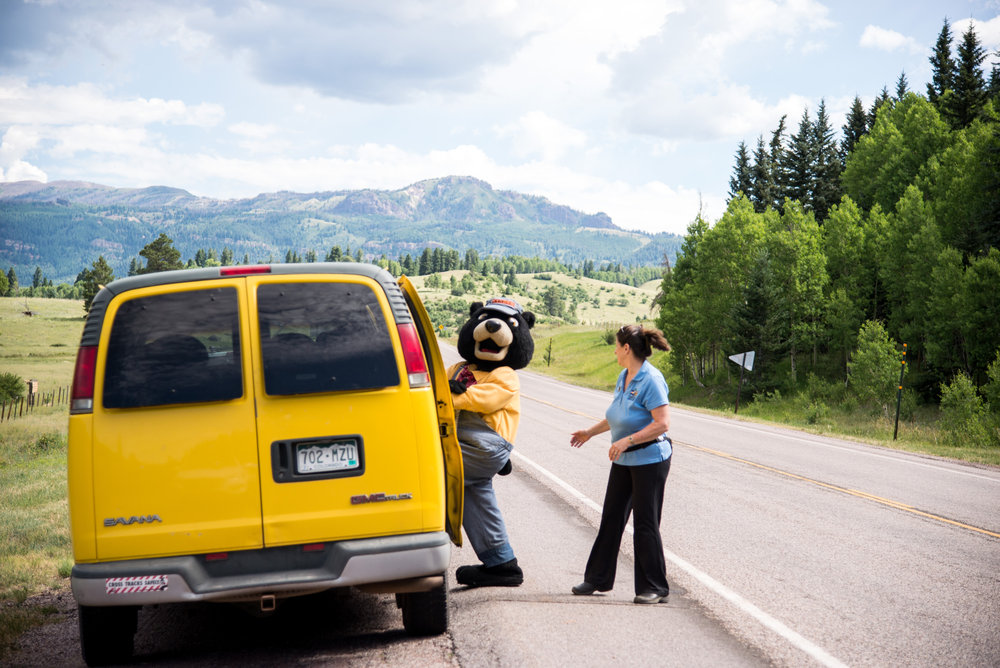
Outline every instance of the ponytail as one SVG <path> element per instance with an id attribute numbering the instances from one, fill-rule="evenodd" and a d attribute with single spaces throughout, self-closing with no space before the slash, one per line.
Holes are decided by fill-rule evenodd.
<path id="1" fill-rule="evenodd" d="M 651 355 L 653 348 L 668 352 L 671 348 L 662 331 L 656 328 L 639 325 L 625 325 L 618 330 L 616 337 L 620 345 L 628 344 L 633 352 L 641 359 L 646 359 Z"/>

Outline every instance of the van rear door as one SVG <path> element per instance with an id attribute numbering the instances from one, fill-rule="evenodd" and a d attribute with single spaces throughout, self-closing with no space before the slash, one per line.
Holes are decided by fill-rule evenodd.
<path id="1" fill-rule="evenodd" d="M 250 327 L 239 306 L 244 302 L 242 281 L 214 280 L 188 284 L 168 284 L 126 291 L 109 302 L 107 316 L 113 324 L 100 337 L 94 400 L 92 454 L 97 559 L 106 560 L 250 549 L 262 546 L 254 411 L 249 360 L 246 351 Z"/>
<path id="2" fill-rule="evenodd" d="M 261 469 L 261 504 L 266 547 L 435 531 L 428 519 L 437 508 L 437 530 L 443 530 L 443 493 L 430 485 L 432 463 L 425 453 L 435 451 L 436 427 L 431 388 L 410 386 L 404 364 L 396 319 L 383 285 L 361 273 L 263 274 L 248 278 L 251 312 L 256 312 L 255 380 L 258 399 L 258 445 Z"/>
<path id="3" fill-rule="evenodd" d="M 448 380 L 433 325 L 414 285 L 405 275 L 398 280 L 411 312 L 417 322 L 423 350 L 427 360 L 435 395 L 442 454 L 445 462 L 446 484 L 446 528 L 454 544 L 462 546 L 462 534 L 461 527 L 463 512 L 464 479 L 460 446 L 456 436 L 454 409 Z"/>

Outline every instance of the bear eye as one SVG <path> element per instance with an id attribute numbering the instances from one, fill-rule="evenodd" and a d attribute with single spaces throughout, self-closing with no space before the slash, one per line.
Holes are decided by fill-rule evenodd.
<path id="1" fill-rule="evenodd" d="M 518 328 L 519 324 L 517 320 L 514 318 L 510 318 L 508 321 L 511 327 L 515 329 Z"/>
<path id="2" fill-rule="evenodd" d="M 482 313 L 478 318 L 479 321 L 481 321 L 485 320 L 489 318 L 489 315 L 485 313 Z"/>

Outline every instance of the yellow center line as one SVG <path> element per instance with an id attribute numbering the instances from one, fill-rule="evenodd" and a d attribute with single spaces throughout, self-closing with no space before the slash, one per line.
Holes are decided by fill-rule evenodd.
<path id="1" fill-rule="evenodd" d="M 682 445 L 695 450 L 754 467 L 759 469 L 835 491 L 871 501 L 916 515 L 996 538 L 1000 538 L 1000 533 L 994 532 L 919 510 L 911 506 L 895 501 L 864 492 L 827 483 L 748 460 L 723 452 L 674 440 L 674 445 Z M 529 396 L 521 395 L 526 398 L 567 412 L 594 420 L 600 420 L 588 414 L 563 407 L 556 404 Z"/>

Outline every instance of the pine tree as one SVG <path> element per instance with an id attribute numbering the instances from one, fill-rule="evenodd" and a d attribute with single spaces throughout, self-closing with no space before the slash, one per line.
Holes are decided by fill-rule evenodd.
<path id="1" fill-rule="evenodd" d="M 905 71 L 901 71 L 900 75 L 896 83 L 896 89 L 895 98 L 897 101 L 901 101 L 909 91 L 908 86 L 908 82 L 905 75 Z"/>
<path id="2" fill-rule="evenodd" d="M 860 97 L 856 96 L 846 119 L 846 123 L 843 127 L 843 139 L 841 145 L 841 162 L 846 162 L 847 157 L 854 148 L 855 144 L 868 132 L 867 116 Z"/>
<path id="3" fill-rule="evenodd" d="M 736 155 L 736 162 L 733 175 L 730 180 L 730 186 L 729 199 L 738 198 L 741 194 L 749 197 L 751 190 L 751 168 L 746 145 L 744 141 L 740 141 Z"/>
<path id="4" fill-rule="evenodd" d="M 425 247 L 420 257 L 417 271 L 418 275 L 426 275 L 433 272 L 432 254 L 430 248 Z"/>
<path id="5" fill-rule="evenodd" d="M 876 97 L 868 114 L 868 122 L 867 124 L 870 130 L 874 126 L 880 109 L 887 103 L 892 101 L 887 88 L 884 86 L 878 97 Z"/>
<path id="6" fill-rule="evenodd" d="M 982 66 L 987 54 L 980 42 L 971 23 L 963 36 L 957 50 L 957 60 L 952 85 L 954 95 L 947 98 L 945 106 L 945 115 L 950 121 L 954 129 L 967 128 L 981 112 L 987 98 L 986 86 Z"/>
<path id="7" fill-rule="evenodd" d="M 762 136 L 758 136 L 757 147 L 754 153 L 754 159 L 751 171 L 751 180 L 749 197 L 753 203 L 755 211 L 762 213 L 770 206 L 774 206 L 776 187 L 774 180 L 771 158 Z"/>
<path id="8" fill-rule="evenodd" d="M 992 99 L 1000 97 L 1000 48 L 994 54 L 995 61 L 992 67 L 987 88 L 987 92 L 988 98 Z"/>
<path id="9" fill-rule="evenodd" d="M 85 269 L 78 277 L 78 281 L 82 283 L 82 294 L 84 302 L 83 306 L 85 311 L 89 311 L 94 298 L 100 290 L 102 286 L 107 284 L 114 280 L 114 272 L 102 255 L 93 264 L 90 269 Z"/>
<path id="10" fill-rule="evenodd" d="M 32 286 L 34 288 L 38 288 L 44 285 L 44 276 L 40 267 L 41 266 L 37 266 L 33 275 Z"/>
<path id="11" fill-rule="evenodd" d="M 12 265 L 7 273 L 8 287 L 7 293 L 11 296 L 16 296 L 19 288 L 18 280 L 16 272 Z"/>
<path id="12" fill-rule="evenodd" d="M 952 36 L 949 21 L 945 18 L 930 60 L 932 71 L 932 81 L 927 84 L 927 99 L 941 112 L 941 99 L 947 91 L 953 88 L 956 67 L 951 55 Z"/>
<path id="13" fill-rule="evenodd" d="M 825 219 L 830 208 L 839 201 L 842 193 L 839 180 L 842 167 L 833 131 L 830 127 L 825 105 L 825 100 L 821 99 L 816 121 L 813 125 L 813 130 L 815 149 L 815 165 L 814 169 L 815 181 L 813 192 L 813 207 L 817 220 L 821 223 Z"/>
<path id="14" fill-rule="evenodd" d="M 784 181 L 781 188 L 785 196 L 793 200 L 799 201 L 807 209 L 813 208 L 813 190 L 815 177 L 816 147 L 813 125 L 809 116 L 808 107 L 803 113 L 797 133 L 791 135 L 788 148 L 783 155 L 783 171 Z"/>
<path id="15" fill-rule="evenodd" d="M 773 132 L 769 146 L 770 152 L 771 178 L 774 184 L 773 199 L 771 206 L 778 211 L 782 211 L 785 195 L 785 184 L 786 178 L 784 172 L 784 141 L 785 123 L 787 116 L 783 115 L 779 121 L 778 127 Z"/>
<path id="16" fill-rule="evenodd" d="M 146 259 L 146 267 L 140 270 L 140 273 L 150 273 L 183 268 L 180 258 L 180 252 L 174 248 L 172 239 L 162 232 L 157 239 L 149 243 L 138 254 Z"/>

